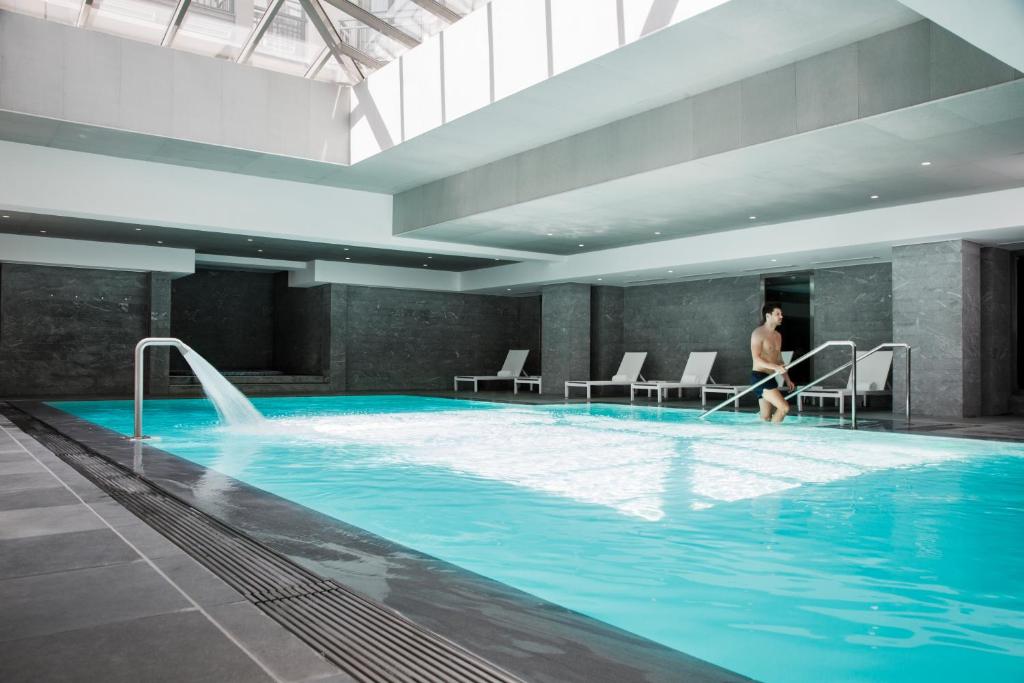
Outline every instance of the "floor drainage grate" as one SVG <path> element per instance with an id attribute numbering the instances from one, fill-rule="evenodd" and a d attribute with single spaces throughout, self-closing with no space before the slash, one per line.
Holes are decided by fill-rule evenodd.
<path id="1" fill-rule="evenodd" d="M 356 680 L 369 683 L 444 681 L 454 683 L 517 683 L 521 680 L 383 607 L 309 571 L 181 501 L 155 488 L 144 480 L 12 407 L 1 411 L 21 429 L 86 476 L 111 497 L 153 527 Z"/>

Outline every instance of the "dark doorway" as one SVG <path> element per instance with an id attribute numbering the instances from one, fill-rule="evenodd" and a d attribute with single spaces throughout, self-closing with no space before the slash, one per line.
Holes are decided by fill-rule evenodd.
<path id="1" fill-rule="evenodd" d="M 812 292 L 812 276 L 807 273 L 763 277 L 764 302 L 780 303 L 785 319 L 779 330 L 782 335 L 784 351 L 793 351 L 795 359 L 808 352 L 813 345 L 811 300 Z M 813 358 L 791 369 L 790 378 L 795 384 L 807 384 L 811 379 Z"/>

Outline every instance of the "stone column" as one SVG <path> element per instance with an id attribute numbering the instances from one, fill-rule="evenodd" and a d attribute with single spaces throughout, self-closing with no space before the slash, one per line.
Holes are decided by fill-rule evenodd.
<path id="1" fill-rule="evenodd" d="M 171 333 L 171 277 L 165 273 L 154 272 L 149 274 L 149 294 L 150 298 L 149 315 L 149 337 L 169 337 Z M 146 360 L 147 368 L 148 390 L 151 395 L 169 395 L 170 354 L 172 350 L 167 347 L 152 347 L 146 352 L 148 356 Z M 180 353 L 176 349 L 173 353 Z"/>
<path id="2" fill-rule="evenodd" d="M 542 287 L 542 369 L 544 394 L 562 395 L 564 391 L 564 382 L 571 379 L 590 379 L 591 287 L 585 284 L 567 283 Z"/>
<path id="3" fill-rule="evenodd" d="M 1006 250 L 995 248 L 981 248 L 981 415 L 1001 415 L 1009 412 L 1009 398 L 1013 391 L 1015 370 L 1013 344 L 1014 263 L 1012 254 Z"/>
<path id="4" fill-rule="evenodd" d="M 909 343 L 913 347 L 912 391 L 913 413 L 920 415 L 957 418 L 977 416 L 981 409 L 980 329 L 981 325 L 980 286 L 980 246 L 960 239 L 942 242 L 894 247 L 892 266 L 893 296 L 893 341 Z M 901 410 L 906 393 L 906 379 L 902 364 L 897 363 L 894 368 L 894 413 Z"/>
<path id="5" fill-rule="evenodd" d="M 328 324 L 328 333 L 322 336 L 324 346 L 321 357 L 324 361 L 324 372 L 329 378 L 329 387 L 331 392 L 342 392 L 347 390 L 347 361 L 348 321 L 348 286 L 339 284 L 323 285 L 327 288 L 323 297 L 325 319 Z"/>
<path id="6" fill-rule="evenodd" d="M 594 286 L 591 291 L 591 349 L 590 378 L 595 379 L 610 379 L 617 370 L 624 351 L 623 330 L 624 298 L 624 288 L 609 286 Z M 615 390 L 621 395 L 621 387 Z"/>

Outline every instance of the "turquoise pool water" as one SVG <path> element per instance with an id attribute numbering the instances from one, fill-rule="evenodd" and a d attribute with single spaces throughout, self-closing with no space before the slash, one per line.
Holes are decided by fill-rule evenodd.
<path id="1" fill-rule="evenodd" d="M 803 418 L 779 427 L 760 424 L 749 414 L 715 416 L 702 422 L 693 411 L 608 405 L 519 406 L 403 396 L 255 399 L 269 422 L 258 429 L 221 429 L 207 400 L 146 401 L 146 433 L 155 436 L 154 446 L 406 545 L 738 672 L 766 681 L 1022 681 L 1024 677 L 1024 451 L 1022 445 L 822 428 L 823 420 Z M 132 433 L 131 402 L 54 402 L 56 407 L 124 434 Z M 198 495 L 218 496 L 216 477 Z"/>

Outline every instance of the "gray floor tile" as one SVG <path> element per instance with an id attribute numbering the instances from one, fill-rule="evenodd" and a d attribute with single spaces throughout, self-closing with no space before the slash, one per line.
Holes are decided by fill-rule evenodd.
<path id="1" fill-rule="evenodd" d="M 114 528 L 137 524 L 141 522 L 140 518 L 119 503 L 111 499 L 112 500 L 98 501 L 90 503 L 91 507 L 98 512 L 103 519 Z"/>
<path id="2" fill-rule="evenodd" d="M 303 681 L 309 679 L 321 679 L 332 676 L 343 676 L 339 681 L 352 681 L 307 645 L 249 602 L 244 602 L 209 608 L 209 613 L 217 622 L 242 643 L 269 669 L 280 678 L 293 681 Z"/>
<path id="3" fill-rule="evenodd" d="M 95 515 L 79 504 L 51 507 L 0 511 L 0 540 L 105 528 L 105 524 Z"/>
<path id="4" fill-rule="evenodd" d="M 108 529 L 49 535 L 0 541 L 0 580 L 17 577 L 49 573 L 135 561 L 139 559 L 139 555 L 114 533 Z"/>
<path id="5" fill-rule="evenodd" d="M 46 472 L 46 469 L 35 460 L 28 456 L 15 462 L 0 462 L 0 478 L 7 475 L 29 473 Z"/>
<path id="6" fill-rule="evenodd" d="M 32 508 L 47 507 L 78 504 L 79 500 L 69 491 L 53 479 L 54 486 L 47 488 L 25 490 L 6 492 L 0 492 L 0 511 Z"/>
<path id="7" fill-rule="evenodd" d="M 204 607 L 238 602 L 246 599 L 221 579 L 201 565 L 189 555 L 181 553 L 159 558 L 153 558 L 153 562 L 176 584 L 186 592 L 191 598 Z"/>
<path id="8" fill-rule="evenodd" d="M 0 644 L 0 679 L 6 683 L 99 681 L 105 683 L 155 683 L 187 681 L 191 683 L 245 683 L 271 680 L 260 668 L 198 612 L 154 616 L 40 637 L 34 637 Z"/>
<path id="9" fill-rule="evenodd" d="M 149 558 L 154 559 L 184 554 L 184 551 L 157 531 L 140 521 L 138 524 L 126 526 L 118 528 L 118 532 L 121 534 L 145 556 Z"/>
<path id="10" fill-rule="evenodd" d="M 31 456 L 25 453 L 19 449 L 18 451 L 8 450 L 6 451 L 0 448 L 0 463 L 4 463 L 21 462 L 27 460 L 31 460 Z"/>
<path id="11" fill-rule="evenodd" d="M 0 620 L 0 640 L 11 640 L 71 630 L 193 608 L 188 601 L 147 563 L 141 560 L 136 562 L 10 579 L 0 581 L 0 605 L 4 605 L 4 618 Z"/>
<path id="12" fill-rule="evenodd" d="M 54 477 L 49 473 L 44 471 L 38 472 L 19 474 L 10 474 L 0 478 L 0 492 L 9 491 L 14 491 L 27 489 L 52 487 L 54 484 Z"/>

